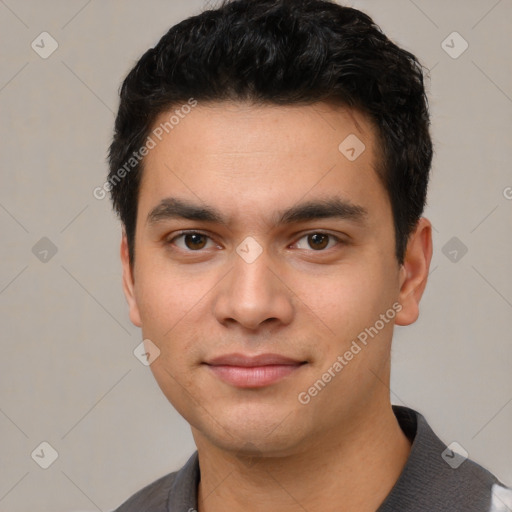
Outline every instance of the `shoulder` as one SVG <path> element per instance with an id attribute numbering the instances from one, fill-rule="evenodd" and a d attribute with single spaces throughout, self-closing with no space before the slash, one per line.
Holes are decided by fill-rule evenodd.
<path id="1" fill-rule="evenodd" d="M 457 443 L 444 444 L 432 430 L 423 416 L 416 411 L 403 407 L 393 406 L 396 417 L 403 431 L 412 442 L 410 456 L 399 479 L 378 512 L 389 512 L 398 510 L 412 512 L 427 510 L 436 510 L 436 512 L 452 512 L 456 511 L 473 512 L 500 512 L 508 509 L 496 508 L 510 498 L 510 492 L 492 473 L 469 458 L 465 449 Z"/>
<path id="2" fill-rule="evenodd" d="M 167 503 L 169 494 L 175 480 L 178 472 L 173 472 L 162 477 L 140 490 L 120 506 L 113 512 L 167 512 Z"/>
<path id="3" fill-rule="evenodd" d="M 171 511 L 197 509 L 197 489 L 200 478 L 200 474 L 198 456 L 197 450 L 179 471 L 172 472 L 162 477 L 140 490 L 113 512 L 167 512 Z"/>

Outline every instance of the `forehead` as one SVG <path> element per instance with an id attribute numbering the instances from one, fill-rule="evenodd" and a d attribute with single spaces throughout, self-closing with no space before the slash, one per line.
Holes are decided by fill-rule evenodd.
<path id="1" fill-rule="evenodd" d="M 387 195 L 378 178 L 376 168 L 380 163 L 374 128 L 367 118 L 358 111 L 324 103 L 301 106 L 252 105 L 245 103 L 223 102 L 198 105 L 186 114 L 174 115 L 179 106 L 159 116 L 150 135 L 156 144 L 145 158 L 139 197 L 139 210 L 146 213 L 165 197 L 177 196 L 207 203 L 223 203 L 224 210 L 230 210 L 232 215 L 264 205 L 267 213 L 270 206 L 275 206 L 275 210 L 282 210 L 282 206 L 302 200 L 332 196 L 334 191 L 349 201 L 363 202 L 370 206 L 378 207 L 387 202 Z"/>
<path id="2" fill-rule="evenodd" d="M 146 158 L 150 161 L 169 150 L 173 140 L 179 151 L 193 149 L 196 157 L 207 154 L 241 154 L 245 156 L 258 152 L 294 155 L 298 158 L 306 153 L 312 156 L 326 150 L 331 154 L 339 152 L 339 144 L 350 134 L 357 136 L 371 150 L 374 143 L 374 127 L 367 117 L 358 110 L 323 102 L 309 105 L 274 105 L 268 104 L 258 105 L 242 102 L 227 102 L 200 103 L 192 109 L 182 111 L 186 106 L 177 106 L 159 115 L 154 123 L 151 134 L 157 146 Z M 193 155 L 184 153 L 187 158 Z M 175 160 L 180 155 L 174 154 Z M 180 116 L 174 114 L 182 112 Z"/>

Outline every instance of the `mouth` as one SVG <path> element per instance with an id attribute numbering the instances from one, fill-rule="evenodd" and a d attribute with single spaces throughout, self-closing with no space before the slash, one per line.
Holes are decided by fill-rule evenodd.
<path id="1" fill-rule="evenodd" d="M 241 354 L 230 354 L 214 358 L 204 363 L 213 374 L 221 380 L 233 386 L 240 388 L 261 388 L 278 382 L 294 373 L 307 363 L 306 361 L 301 361 L 275 354 L 264 354 L 256 356 L 249 356 Z"/>

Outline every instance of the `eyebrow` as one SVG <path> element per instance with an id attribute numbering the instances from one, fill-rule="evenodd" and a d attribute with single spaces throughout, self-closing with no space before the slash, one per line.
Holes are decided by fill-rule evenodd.
<path id="1" fill-rule="evenodd" d="M 329 218 L 337 218 L 363 224 L 368 216 L 368 210 L 362 206 L 355 204 L 336 196 L 326 199 L 309 201 L 295 205 L 285 211 L 279 212 L 274 220 L 274 225 L 283 225 Z M 186 200 L 170 197 L 164 199 L 154 208 L 149 213 L 146 220 L 147 224 L 152 225 L 171 219 L 184 219 L 222 224 L 227 226 L 228 222 L 218 210 L 212 207 L 195 204 Z"/>

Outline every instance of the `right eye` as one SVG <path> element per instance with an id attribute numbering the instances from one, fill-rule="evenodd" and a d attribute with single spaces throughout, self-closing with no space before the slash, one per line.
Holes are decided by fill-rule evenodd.
<path id="1" fill-rule="evenodd" d="M 169 239 L 167 243 L 170 245 L 174 245 L 179 248 L 185 251 L 190 252 L 197 252 L 207 247 L 208 241 L 215 246 L 214 242 L 206 235 L 202 233 L 194 231 L 184 231 L 179 234 L 171 239 Z"/>

